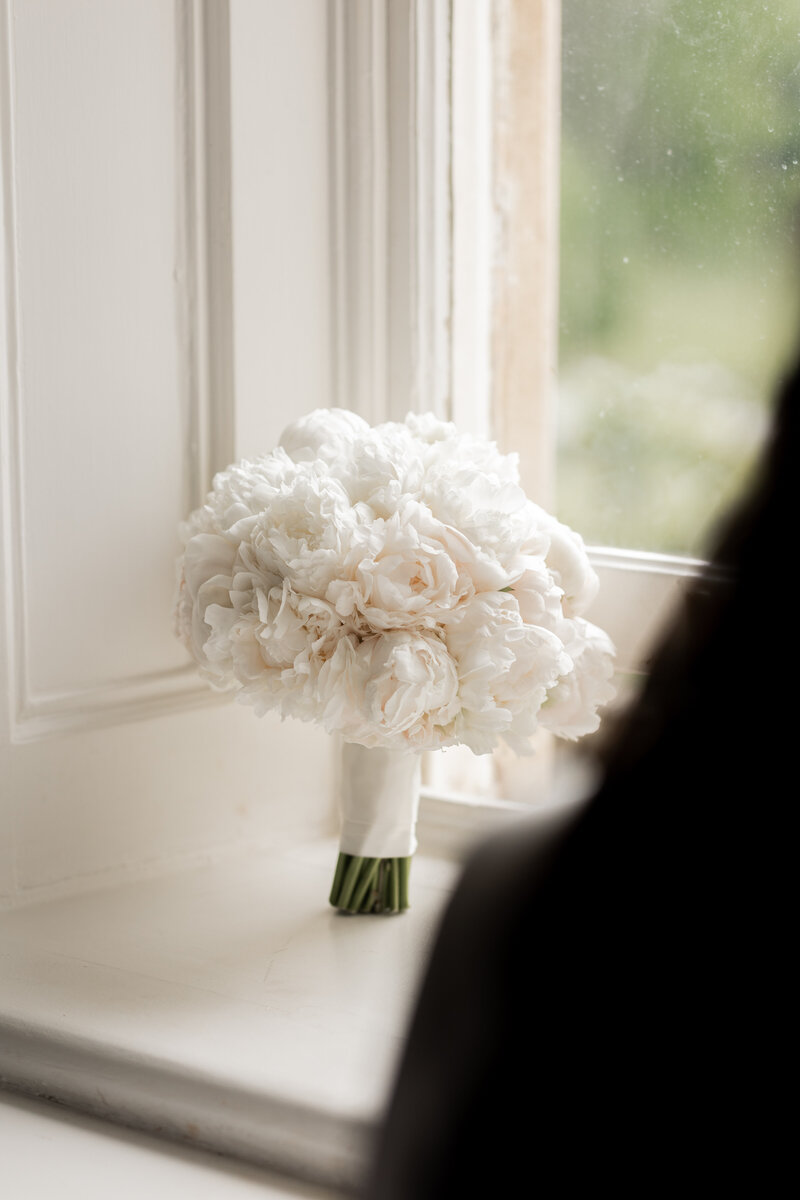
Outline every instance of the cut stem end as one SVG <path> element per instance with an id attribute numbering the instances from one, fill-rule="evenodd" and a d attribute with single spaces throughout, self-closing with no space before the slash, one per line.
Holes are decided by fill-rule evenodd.
<path id="1" fill-rule="evenodd" d="M 330 904 L 341 911 L 351 914 L 390 914 L 403 911 L 409 907 L 409 894 L 408 885 L 411 857 L 389 858 L 361 857 L 339 853 L 330 898 Z"/>

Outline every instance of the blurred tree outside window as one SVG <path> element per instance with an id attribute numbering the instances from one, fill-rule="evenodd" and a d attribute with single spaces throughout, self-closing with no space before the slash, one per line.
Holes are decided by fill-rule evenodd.
<path id="1" fill-rule="evenodd" d="M 743 487 L 769 425 L 776 383 L 794 352 L 799 325 L 800 255 L 796 241 L 800 178 L 800 8 L 796 0 L 724 3 L 719 0 L 562 0 L 561 280 L 560 284 L 558 515 L 593 544 L 701 556 L 714 525 Z"/>

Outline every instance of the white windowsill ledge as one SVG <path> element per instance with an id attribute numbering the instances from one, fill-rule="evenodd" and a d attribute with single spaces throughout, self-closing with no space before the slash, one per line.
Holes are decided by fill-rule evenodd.
<path id="1" fill-rule="evenodd" d="M 409 911 L 393 917 L 342 916 L 327 903 L 339 846 L 336 838 L 279 841 L 269 848 L 255 847 L 201 865 L 28 905 L 0 914 L 0 1088 L 56 1101 L 74 1110 L 256 1166 L 343 1195 L 358 1186 L 389 1091 L 418 990 L 440 920 L 470 846 L 503 820 L 537 824 L 545 837 L 564 828 L 590 792 L 592 773 L 575 765 L 556 777 L 549 801 L 526 810 L 511 804 L 458 803 L 455 823 L 452 802 L 423 793 L 418 830 L 424 848 L 412 862 Z"/>
<path id="2" fill-rule="evenodd" d="M 426 957 L 457 871 L 455 863 L 417 855 L 411 872 L 411 910 L 396 917 L 346 917 L 326 903 L 338 849 L 335 840 L 254 851 L 189 870 L 0 913 L 0 1084 L 133 1127 L 345 1191 L 358 1181 L 385 1098 Z"/>
<path id="3" fill-rule="evenodd" d="M 11 1200 L 136 1200 L 150 1196 L 172 1200 L 342 1200 L 342 1191 L 290 1179 L 261 1167 L 138 1131 L 51 1102 L 0 1089 L 0 1155 L 3 1165 L 3 1195 Z"/>

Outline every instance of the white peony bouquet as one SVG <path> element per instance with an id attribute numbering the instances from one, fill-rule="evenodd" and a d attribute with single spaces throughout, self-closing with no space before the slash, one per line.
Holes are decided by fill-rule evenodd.
<path id="1" fill-rule="evenodd" d="M 371 427 L 352 411 L 322 408 L 288 426 L 273 452 L 218 473 L 205 503 L 183 524 L 175 614 L 175 629 L 211 687 L 230 690 L 260 715 L 270 711 L 320 724 L 345 742 L 345 783 L 342 840 L 331 902 L 348 911 L 395 911 L 407 905 L 408 864 L 413 853 L 420 752 L 460 744 L 479 754 L 490 753 L 502 739 L 518 753 L 528 753 L 537 726 L 573 740 L 598 728 L 600 707 L 612 697 L 613 646 L 606 634 L 583 617 L 599 585 L 580 536 L 528 499 L 519 485 L 517 458 L 428 414 Z"/>

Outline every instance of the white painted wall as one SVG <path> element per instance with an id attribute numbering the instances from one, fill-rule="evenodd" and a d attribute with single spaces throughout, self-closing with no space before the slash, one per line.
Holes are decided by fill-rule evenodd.
<path id="1" fill-rule="evenodd" d="M 210 701 L 170 629 L 177 523 L 208 488 L 212 469 L 271 448 L 287 420 L 329 400 L 326 6 L 313 0 L 233 0 L 230 33 L 233 189 L 233 340 L 224 284 L 228 235 L 219 113 L 213 92 L 225 83 L 228 59 L 217 37 L 225 4 L 185 0 L 6 0 L 2 12 L 2 313 L 0 395 L 3 551 L 0 626 L 0 902 L 12 903 L 125 871 L 330 819 L 332 745 L 317 729 L 255 718 L 249 709 Z"/>

